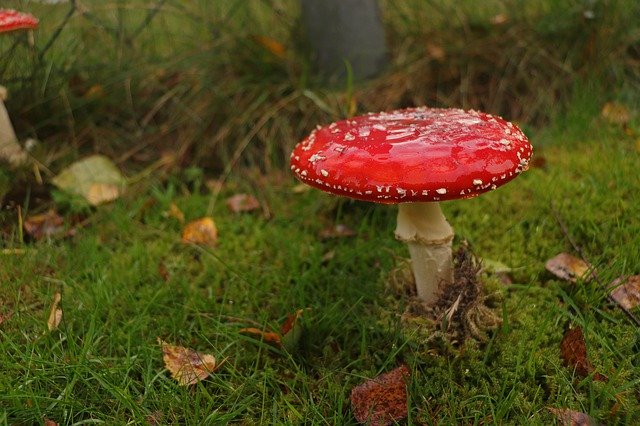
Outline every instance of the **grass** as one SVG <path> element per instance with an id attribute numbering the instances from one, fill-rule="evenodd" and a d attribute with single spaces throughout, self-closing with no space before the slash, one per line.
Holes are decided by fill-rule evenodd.
<path id="1" fill-rule="evenodd" d="M 38 424 L 50 419 L 62 424 L 225 424 L 355 424 L 348 397 L 352 387 L 403 362 L 410 368 L 408 424 L 550 424 L 555 420 L 548 407 L 569 408 L 588 413 L 601 423 L 640 424 L 640 331 L 607 297 L 599 282 L 565 283 L 544 272 L 544 261 L 562 251 L 574 252 L 569 236 L 581 247 L 604 284 L 621 275 L 640 274 L 640 245 L 637 111 L 628 133 L 599 117 L 605 101 L 639 104 L 637 2 L 539 1 L 521 8 L 516 0 L 458 2 L 454 11 L 447 0 L 382 2 L 392 53 L 390 70 L 378 79 L 353 86 L 322 87 L 297 43 L 296 2 L 84 1 L 82 14 L 71 4 L 53 6 L 15 0 L 6 5 L 31 11 L 44 18 L 31 47 L 23 36 L 0 38 L 0 79 L 10 88 L 9 110 L 21 138 L 36 137 L 41 141 L 33 152 L 45 183 L 71 160 L 96 151 L 114 159 L 135 182 L 123 199 L 96 209 L 81 207 L 68 197 L 17 173 L 1 171 L 2 185 L 10 186 L 0 218 L 0 424 Z M 443 207 L 457 234 L 456 245 L 467 239 L 478 256 L 510 265 L 514 284 L 502 288 L 492 276 L 485 277 L 489 288 L 502 296 L 503 325 L 483 344 L 470 339 L 459 349 L 440 341 L 426 343 L 423 335 L 402 326 L 400 319 L 406 301 L 388 290 L 389 277 L 409 254 L 393 237 L 396 208 L 338 199 L 313 190 L 297 194 L 286 164 L 291 146 L 316 125 L 355 113 L 421 104 L 481 108 L 519 121 L 533 140 L 536 157 L 546 161 L 505 187 L 472 200 L 444 203 Z M 180 387 L 165 370 L 158 338 L 228 360 L 217 373 L 191 388 Z M 559 345 L 567 325 L 583 327 L 590 359 L 606 383 L 579 377 L 561 362 Z M 298 349 L 287 353 L 239 332 L 242 327 L 278 328 L 286 316 L 303 307 L 304 334 Z M 64 214 L 67 226 L 83 225 L 70 237 L 24 241 L 18 219 L 54 206 Z M 211 250 L 181 243 L 182 224 L 167 214 L 174 202 L 190 221 L 211 213 L 220 231 L 219 245 Z M 269 211 L 233 215 L 224 204 L 225 197 L 242 192 L 255 194 Z M 63 319 L 58 330 L 48 332 L 49 305 L 58 291 L 62 294 Z M 320 231 L 341 222 L 357 232 L 354 238 L 320 239 Z M 277 58 L 259 42 L 261 36 L 283 44 L 286 58 Z M 214 204 L 206 180 L 229 177 Z M 169 169 L 150 167 L 163 154 L 175 160 Z M 506 22 L 492 23 L 499 14 L 506 14 Z"/>
<path id="2" fill-rule="evenodd" d="M 174 201 L 190 220 L 204 215 L 211 200 L 199 178 L 188 184 L 178 176 L 153 185 L 137 185 L 126 198 L 92 212 L 88 223 L 72 238 L 20 243 L 16 226 L 4 246 L 24 248 L 25 253 L 0 255 L 1 314 L 14 313 L 0 327 L 0 424 L 30 424 L 52 419 L 62 424 L 111 423 L 217 424 L 231 422 L 279 424 L 354 424 L 348 400 L 351 387 L 405 361 L 412 373 L 409 388 L 409 423 L 426 424 L 494 423 L 549 424 L 554 420 L 547 407 L 573 408 L 606 423 L 635 424 L 640 420 L 638 328 L 606 300 L 606 291 L 595 282 L 571 284 L 555 279 L 543 270 L 546 259 L 572 248 L 555 217 L 560 217 L 606 283 L 618 276 L 640 272 L 640 225 L 636 219 L 638 177 L 636 140 L 587 112 L 591 107 L 582 103 L 555 128 L 532 134 L 537 156 L 546 160 L 545 167 L 532 169 L 504 188 L 471 200 L 445 203 L 444 210 L 460 238 L 468 240 L 478 255 L 511 265 L 515 283 L 499 290 L 503 295 L 504 324 L 484 345 L 470 339 L 459 349 L 429 344 L 402 326 L 399 319 L 404 301 L 389 294 L 384 285 L 400 257 L 407 257 L 406 248 L 392 238 L 395 208 L 338 199 L 316 191 L 293 193 L 294 179 L 282 174 L 236 176 L 224 187 L 213 214 L 221 235 L 217 248 L 205 249 L 180 243 L 181 223 L 165 214 Z M 158 338 L 228 359 L 227 363 L 208 379 L 188 389 L 178 386 L 164 369 Z M 256 324 L 274 329 L 297 308 L 310 308 L 304 315 L 305 332 L 298 350 L 288 353 L 241 334 L 239 328 Z M 559 344 L 567 324 L 583 326 L 591 362 L 610 379 L 606 383 L 578 377 L 561 362 Z M 221 199 L 238 192 L 255 193 L 271 210 L 268 220 L 259 212 L 238 215 L 229 212 Z M 59 330 L 47 332 L 48 308 L 55 292 L 61 292 L 64 316 Z M 321 229 L 342 222 L 356 231 L 356 237 L 327 240 L 317 238 Z"/>

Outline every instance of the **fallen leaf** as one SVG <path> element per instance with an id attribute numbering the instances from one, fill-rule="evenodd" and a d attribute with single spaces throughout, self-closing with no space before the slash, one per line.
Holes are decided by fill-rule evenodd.
<path id="1" fill-rule="evenodd" d="M 175 380 L 182 386 L 192 385 L 204 379 L 220 367 L 224 362 L 218 364 L 212 355 L 199 352 L 184 347 L 171 345 L 159 339 L 158 340 L 162 347 L 163 355 L 163 359 L 165 366 Z"/>
<path id="2" fill-rule="evenodd" d="M 342 238 L 356 236 L 355 232 L 345 225 L 343 224 L 336 224 L 335 226 L 326 228 L 320 231 L 319 236 L 321 239 Z"/>
<path id="3" fill-rule="evenodd" d="M 282 325 L 280 330 L 282 345 L 287 351 L 292 352 L 298 347 L 303 333 L 303 325 L 301 320 L 304 310 L 299 308 L 295 313 L 289 315 Z"/>
<path id="4" fill-rule="evenodd" d="M 598 423 L 591 417 L 584 413 L 578 412 L 573 410 L 561 408 L 556 408 L 548 407 L 548 410 L 556 416 L 560 425 L 565 426 L 596 426 Z"/>
<path id="5" fill-rule="evenodd" d="M 304 309 L 298 309 L 295 313 L 288 315 L 288 316 L 282 325 L 279 332 L 263 330 L 253 327 L 240 329 L 239 332 L 254 336 L 265 342 L 292 352 L 298 347 L 303 331 L 303 326 L 300 320 L 304 312 Z"/>
<path id="6" fill-rule="evenodd" d="M 407 395 L 406 382 L 411 373 L 404 364 L 399 367 L 374 379 L 370 379 L 352 389 L 350 396 L 351 404 L 356 420 L 361 424 L 366 424 L 374 426 L 383 425 L 390 425 L 406 417 L 407 415 Z"/>
<path id="7" fill-rule="evenodd" d="M 85 197 L 89 204 L 96 206 L 97 205 L 113 201 L 117 199 L 122 193 L 120 185 L 109 183 L 94 183 L 89 186 L 88 192 Z"/>
<path id="8" fill-rule="evenodd" d="M 37 240 L 47 237 L 50 237 L 60 231 L 63 227 L 64 219 L 53 209 L 51 209 L 45 213 L 36 215 L 27 216 L 23 224 L 23 228 L 28 235 Z"/>
<path id="9" fill-rule="evenodd" d="M 124 191 L 126 184 L 126 180 L 117 168 L 113 162 L 106 157 L 98 155 L 94 155 L 76 162 L 66 168 L 52 179 L 52 183 L 61 189 L 69 193 L 83 197 L 87 201 L 94 206 L 112 201 L 121 196 Z"/>
<path id="10" fill-rule="evenodd" d="M 92 100 L 104 98 L 105 94 L 105 91 L 103 86 L 99 84 L 94 84 L 87 89 L 83 95 L 83 98 L 90 100 Z"/>
<path id="11" fill-rule="evenodd" d="M 612 282 L 609 287 L 611 290 L 610 295 L 613 300 L 624 308 L 628 310 L 635 308 L 636 306 L 640 305 L 640 275 L 632 275 L 634 276 L 623 277 L 619 277 Z"/>
<path id="12" fill-rule="evenodd" d="M 47 426 L 57 426 L 60 425 L 56 422 L 47 418 L 44 418 L 44 425 Z"/>
<path id="13" fill-rule="evenodd" d="M 239 330 L 240 333 L 247 334 L 251 335 L 266 343 L 271 344 L 275 346 L 281 347 L 281 337 L 278 333 L 271 331 L 262 330 L 252 327 L 247 328 L 243 328 Z"/>
<path id="14" fill-rule="evenodd" d="M 581 326 L 574 328 L 568 328 L 561 342 L 560 347 L 561 357 L 565 366 L 573 369 L 579 376 L 584 377 L 589 375 L 594 371 L 594 367 L 588 359 L 587 356 L 586 344 Z M 607 381 L 606 377 L 596 372 L 593 377 L 594 380 L 601 381 Z"/>
<path id="15" fill-rule="evenodd" d="M 508 22 L 508 16 L 505 14 L 500 13 L 493 16 L 490 20 L 491 24 L 498 26 L 502 25 Z"/>
<path id="16" fill-rule="evenodd" d="M 182 234 L 182 242 L 209 246 L 215 246 L 218 239 L 218 232 L 215 223 L 211 217 L 205 217 L 188 223 L 184 228 Z"/>
<path id="17" fill-rule="evenodd" d="M 149 426 L 156 426 L 165 424 L 164 419 L 164 413 L 161 411 L 157 410 L 152 412 L 145 417 L 145 421 L 147 422 Z"/>
<path id="18" fill-rule="evenodd" d="M 615 102 L 607 102 L 603 107 L 601 112 L 601 116 L 607 121 L 612 124 L 615 124 L 625 126 L 629 123 L 631 117 L 628 109 L 625 105 Z"/>
<path id="19" fill-rule="evenodd" d="M 270 37 L 257 35 L 254 35 L 250 37 L 258 44 L 275 56 L 283 60 L 286 56 L 286 50 L 285 46 L 281 43 Z"/>
<path id="20" fill-rule="evenodd" d="M 237 194 L 230 197 L 225 201 L 229 209 L 234 213 L 249 212 L 260 208 L 260 204 L 258 200 L 253 196 L 248 194 Z"/>
<path id="21" fill-rule="evenodd" d="M 62 319 L 63 311 L 58 306 L 61 300 L 61 293 L 55 293 L 53 302 L 51 304 L 49 317 L 47 322 L 48 330 L 52 331 L 57 329 Z"/>
<path id="22" fill-rule="evenodd" d="M 184 214 L 176 204 L 172 202 L 169 207 L 169 210 L 163 213 L 164 216 L 176 219 L 178 222 L 183 223 L 185 222 L 185 216 Z"/>
<path id="23" fill-rule="evenodd" d="M 592 270 L 592 266 L 581 259 L 567 253 L 561 253 L 556 256 L 548 260 L 545 265 L 546 269 L 560 279 L 576 283 L 578 279 L 588 278 L 587 273 Z"/>
<path id="24" fill-rule="evenodd" d="M 13 312 L 10 311 L 6 313 L 0 313 L 0 325 L 11 318 L 13 316 Z"/>
<path id="25" fill-rule="evenodd" d="M 426 44 L 426 49 L 429 56 L 438 61 L 442 61 L 445 58 L 446 54 L 445 50 L 439 45 L 431 43 Z"/>
<path id="26" fill-rule="evenodd" d="M 165 283 L 169 281 L 170 277 L 170 274 L 165 264 L 161 261 L 158 265 L 158 273 L 162 279 Z"/>

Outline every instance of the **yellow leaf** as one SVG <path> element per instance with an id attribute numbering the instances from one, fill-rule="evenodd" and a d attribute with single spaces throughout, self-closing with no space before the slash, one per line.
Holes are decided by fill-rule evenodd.
<path id="1" fill-rule="evenodd" d="M 63 314 L 62 309 L 58 307 L 61 300 L 61 293 L 55 293 L 53 301 L 50 308 L 50 312 L 47 324 L 49 331 L 52 331 L 57 329 L 62 319 Z"/>
<path id="2" fill-rule="evenodd" d="M 98 155 L 94 155 L 75 162 L 63 170 L 56 176 L 52 179 L 52 183 L 59 188 L 72 194 L 78 195 L 84 198 L 92 205 L 96 205 L 111 201 L 119 197 L 124 191 L 126 184 L 126 180 L 112 161 L 106 157 Z"/>
<path id="3" fill-rule="evenodd" d="M 116 200 L 121 195 L 120 186 L 108 183 L 94 183 L 91 184 L 85 197 L 90 204 L 95 206 L 101 204 Z"/>
<path id="4" fill-rule="evenodd" d="M 213 246 L 217 243 L 218 235 L 217 228 L 214 221 L 211 217 L 205 217 L 188 223 L 183 230 L 182 237 L 182 241 L 185 243 L 189 243 L 209 246 Z"/>
<path id="5" fill-rule="evenodd" d="M 158 340 L 162 347 L 163 355 L 163 359 L 165 366 L 175 380 L 182 386 L 192 385 L 204 379 L 220 367 L 224 362 L 217 364 L 216 359 L 212 355 L 199 352 L 184 347 L 171 345 L 159 339 Z"/>

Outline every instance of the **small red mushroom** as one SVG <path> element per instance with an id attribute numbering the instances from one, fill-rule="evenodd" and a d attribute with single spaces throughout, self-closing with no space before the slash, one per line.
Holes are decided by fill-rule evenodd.
<path id="1" fill-rule="evenodd" d="M 441 109 L 421 107 L 365 115 L 336 122 L 324 127 L 319 127 L 293 149 L 290 162 L 291 169 L 299 180 L 309 185 L 331 193 L 367 201 L 400 205 L 395 236 L 408 244 L 419 298 L 429 304 L 437 300 L 439 289 L 453 282 L 453 271 L 451 249 L 453 230 L 442 213 L 439 205 L 440 201 L 474 197 L 503 185 L 528 168 L 532 148 L 523 132 L 515 125 L 499 117 L 480 112 L 457 109 Z"/>
<path id="2" fill-rule="evenodd" d="M 12 165 L 18 165 L 24 162 L 27 157 L 25 152 L 19 144 L 7 111 L 4 105 L 4 101 L 6 98 L 6 88 L 0 85 L 0 159 L 6 160 Z M 38 24 L 38 19 L 29 14 L 9 9 L 0 9 L 0 33 L 18 30 L 22 29 L 31 30 L 36 28 Z"/>
<path id="3" fill-rule="evenodd" d="M 35 29 L 38 25 L 38 19 L 31 14 L 19 12 L 11 9 L 0 9 L 0 32 L 7 32 L 22 29 Z"/>

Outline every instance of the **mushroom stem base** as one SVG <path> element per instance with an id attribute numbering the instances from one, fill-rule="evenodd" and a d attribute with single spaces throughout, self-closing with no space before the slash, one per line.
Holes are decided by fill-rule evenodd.
<path id="1" fill-rule="evenodd" d="M 427 202 L 423 203 L 404 203 L 399 205 L 396 233 L 396 238 L 408 244 L 412 262 L 412 267 L 416 283 L 417 296 L 429 305 L 437 301 L 439 294 L 439 289 L 453 282 L 452 242 L 454 233 L 443 214 L 438 202 Z"/>
<path id="2" fill-rule="evenodd" d="M 452 251 L 451 241 L 440 245 L 427 245 L 417 242 L 413 242 L 407 243 L 412 261 L 412 268 L 416 284 L 417 296 L 427 304 L 434 304 L 438 299 L 440 292 L 440 288 L 453 283 Z"/>

